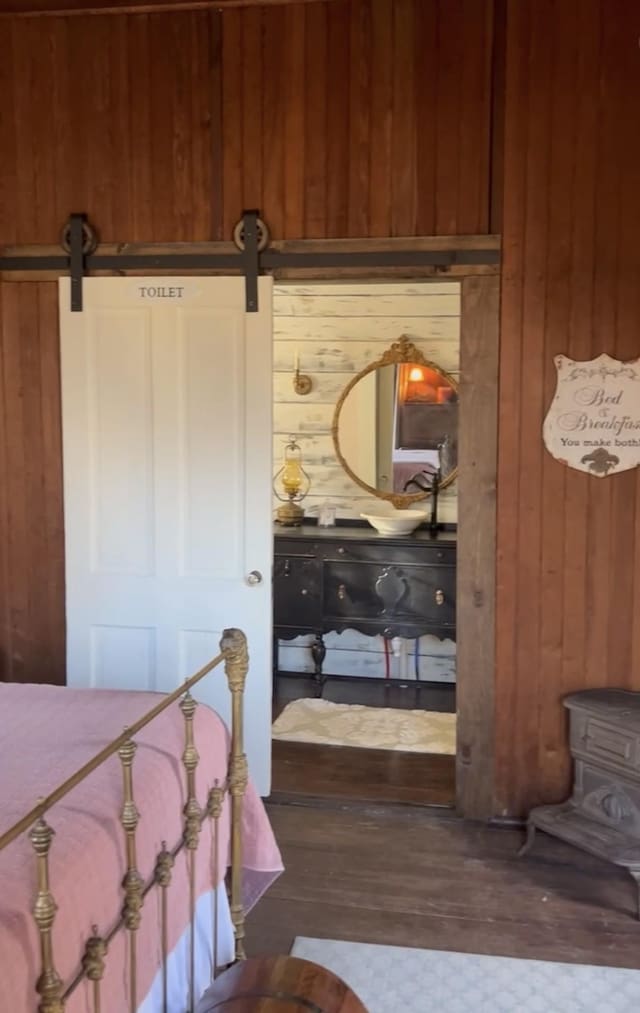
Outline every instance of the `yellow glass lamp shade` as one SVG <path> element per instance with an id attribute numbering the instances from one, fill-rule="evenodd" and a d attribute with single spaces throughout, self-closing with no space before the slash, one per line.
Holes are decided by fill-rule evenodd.
<path id="1" fill-rule="evenodd" d="M 284 489 L 286 493 L 295 495 L 299 492 L 302 485 L 303 479 L 301 466 L 298 460 L 292 458 L 287 460 L 282 470 L 281 481 Z"/>
<path id="2" fill-rule="evenodd" d="M 277 510 L 276 519 L 278 523 L 287 526 L 297 526 L 303 523 L 304 511 L 298 504 L 307 495 L 310 485 L 309 478 L 302 466 L 302 458 L 301 449 L 292 435 L 284 450 L 284 464 L 277 473 L 274 480 L 274 491 L 276 495 L 285 505 Z M 285 495 L 281 495 L 278 489 L 279 484 L 284 491 Z"/>

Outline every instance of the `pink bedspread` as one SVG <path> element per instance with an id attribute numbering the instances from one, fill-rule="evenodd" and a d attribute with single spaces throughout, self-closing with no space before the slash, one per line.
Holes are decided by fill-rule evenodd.
<path id="1" fill-rule="evenodd" d="M 0 684 L 0 833 L 6 830 L 33 806 L 156 703 L 158 694 L 101 690 L 76 690 L 45 686 Z M 122 904 L 121 884 L 126 866 L 124 833 L 118 819 L 123 799 L 121 765 L 117 756 L 108 760 L 55 806 L 46 818 L 55 832 L 50 854 L 51 888 L 58 905 L 53 932 L 54 961 L 66 985 L 79 969 L 79 957 L 94 925 L 105 935 L 118 918 Z M 140 815 L 137 836 L 138 868 L 145 879 L 152 873 L 163 839 L 172 847 L 182 838 L 182 809 L 186 800 L 185 775 L 181 760 L 184 745 L 184 720 L 176 704 L 162 714 L 136 736 L 138 747 L 133 769 L 135 799 Z M 36 888 L 35 857 L 27 835 L 0 851 L 0 1008 L 13 1013 L 29 1013 L 38 1006 L 34 986 L 39 970 L 38 939 L 31 912 Z M 283 868 L 261 799 L 250 784 L 244 803 L 243 832 L 244 902 L 248 910 Z M 227 771 L 228 731 L 214 712 L 200 704 L 194 719 L 195 739 L 200 758 L 197 773 L 197 792 L 201 806 L 216 777 L 223 783 Z M 145 900 L 141 927 L 138 931 L 138 1003 L 143 1000 L 160 965 L 160 893 L 155 887 Z M 102 1009 L 112 1013 L 128 1010 L 125 935 L 121 930 L 110 946 L 102 992 Z M 169 894 L 169 949 L 174 946 L 188 923 L 187 861 L 182 854 L 176 862 Z M 211 888 L 210 833 L 206 820 L 198 849 L 198 896 Z M 90 1013 L 89 988 L 83 982 L 67 1005 L 68 1013 Z M 229 846 L 229 807 L 226 803 L 220 825 L 221 875 L 225 869 Z"/>

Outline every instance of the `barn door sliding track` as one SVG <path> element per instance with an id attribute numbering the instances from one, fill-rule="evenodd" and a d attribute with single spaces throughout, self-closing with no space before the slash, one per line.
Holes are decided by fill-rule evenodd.
<path id="1" fill-rule="evenodd" d="M 57 272 L 71 277 L 71 311 L 81 312 L 83 304 L 83 279 L 92 272 L 112 272 L 116 274 L 145 270 L 182 273 L 190 271 L 241 274 L 245 277 L 246 312 L 258 312 L 258 277 L 263 274 L 302 270 L 353 269 L 426 268 L 446 274 L 453 268 L 461 269 L 498 266 L 500 258 L 499 246 L 491 241 L 493 237 L 479 237 L 476 245 L 459 244 L 456 237 L 451 237 L 448 245 L 437 243 L 437 248 L 419 248 L 416 240 L 348 240 L 284 242 L 270 247 L 268 231 L 255 209 L 244 213 L 234 230 L 234 248 L 230 243 L 178 244 L 167 252 L 166 247 L 142 244 L 139 251 L 125 244 L 112 252 L 100 252 L 95 233 L 84 214 L 72 214 L 62 232 L 60 252 L 0 254 L 0 273 L 23 272 Z M 206 246 L 206 250 L 192 248 Z"/>

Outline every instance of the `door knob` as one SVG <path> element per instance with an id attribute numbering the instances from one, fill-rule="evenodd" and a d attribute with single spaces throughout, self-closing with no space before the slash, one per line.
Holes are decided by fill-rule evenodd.
<path id="1" fill-rule="evenodd" d="M 258 570 L 253 570 L 246 576 L 246 583 L 251 586 L 259 585 L 262 581 L 262 574 Z"/>

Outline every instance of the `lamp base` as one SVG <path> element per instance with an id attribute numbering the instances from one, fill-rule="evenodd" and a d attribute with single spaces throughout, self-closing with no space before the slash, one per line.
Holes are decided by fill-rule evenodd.
<path id="1" fill-rule="evenodd" d="M 300 506 L 293 502 L 289 502 L 277 509 L 276 516 L 276 522 L 284 526 L 301 526 L 304 519 L 304 511 Z"/>

